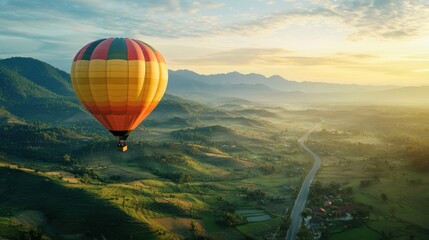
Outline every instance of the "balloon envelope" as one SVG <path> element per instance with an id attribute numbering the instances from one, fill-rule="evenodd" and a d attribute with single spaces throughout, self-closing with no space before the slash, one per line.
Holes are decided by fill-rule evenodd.
<path id="1" fill-rule="evenodd" d="M 71 81 L 77 96 L 89 112 L 106 128 L 121 139 L 125 140 L 129 133 L 137 127 L 155 108 L 163 96 L 167 86 L 168 78 L 168 72 L 165 61 L 161 54 L 151 46 L 141 41 L 127 38 L 109 38 L 95 41 L 85 45 L 76 55 L 71 66 Z"/>

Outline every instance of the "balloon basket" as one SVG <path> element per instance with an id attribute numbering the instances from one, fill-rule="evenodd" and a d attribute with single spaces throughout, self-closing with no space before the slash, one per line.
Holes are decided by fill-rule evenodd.
<path id="1" fill-rule="evenodd" d="M 128 151 L 127 150 L 127 146 L 117 146 L 117 151 L 122 152 Z"/>

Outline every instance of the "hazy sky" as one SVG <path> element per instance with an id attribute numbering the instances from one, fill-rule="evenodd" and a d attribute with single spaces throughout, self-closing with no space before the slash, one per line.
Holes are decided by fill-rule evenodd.
<path id="1" fill-rule="evenodd" d="M 305 0 L 301 1 L 281 0 L 217 0 L 120 0 L 0 0 L 0 58 L 15 56 L 27 56 L 40 59 L 69 72 L 69 67 L 76 52 L 88 42 L 107 37 L 127 37 L 142 40 L 157 48 L 165 57 L 170 69 L 187 69 L 206 74 L 236 71 L 244 73 L 256 72 L 269 76 L 277 74 L 291 80 L 371 84 L 429 85 L 429 0 Z"/>

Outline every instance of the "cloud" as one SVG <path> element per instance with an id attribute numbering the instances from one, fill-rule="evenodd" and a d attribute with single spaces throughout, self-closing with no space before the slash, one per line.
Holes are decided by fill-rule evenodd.
<path id="1" fill-rule="evenodd" d="M 206 65 L 210 64 L 215 65 L 226 65 L 224 66 L 233 65 L 246 65 L 256 63 L 261 63 L 265 64 L 274 56 L 278 56 L 282 54 L 289 52 L 283 49 L 277 48 L 241 48 L 210 54 L 206 56 L 198 58 L 186 59 L 177 59 L 172 61 L 184 64 L 202 65 Z"/>
<path id="2" fill-rule="evenodd" d="M 417 69 L 413 70 L 413 72 L 420 73 L 425 72 L 429 72 L 429 68 L 425 68 L 427 69 Z"/>
<path id="3" fill-rule="evenodd" d="M 285 56 L 277 59 L 281 62 L 282 65 L 295 66 L 318 66 L 327 65 L 332 66 L 347 67 L 360 64 L 364 62 L 373 60 L 378 57 L 373 55 L 367 54 L 355 54 L 339 53 L 323 56 Z"/>
<path id="4" fill-rule="evenodd" d="M 64 1 L 50 0 L 38 1 L 16 0 L 0 0 L 0 43 L 19 38 L 34 41 L 33 50 L 26 48 L 28 52 L 47 51 L 51 45 L 56 54 L 72 54 L 84 44 L 95 39 L 113 36 L 126 36 L 144 39 L 146 37 L 164 38 L 169 39 L 182 38 L 197 42 L 209 38 L 220 36 L 249 36 L 283 29 L 293 24 L 311 25 L 334 24 L 348 30 L 350 38 L 355 40 L 370 37 L 385 39 L 402 39 L 420 35 L 428 30 L 429 18 L 429 2 L 425 0 L 352 0 L 342 1 L 312 0 L 308 3 L 283 1 L 273 1 L 266 5 L 271 5 L 270 10 L 253 12 L 243 9 L 228 10 L 228 2 L 222 3 L 212 0 L 125 0 L 121 1 L 109 0 L 70 0 Z M 274 61 L 300 65 L 334 64 L 340 62 L 352 62 L 358 60 L 348 56 L 335 55 L 327 56 L 295 56 L 283 49 L 241 48 L 207 56 L 202 60 L 220 64 L 222 60 L 227 64 L 262 63 Z M 285 3 L 288 7 L 276 7 L 279 2 Z M 2 48 L 0 54 L 11 51 Z M 193 61 L 184 59 L 184 62 Z"/>
<path id="5" fill-rule="evenodd" d="M 221 7 L 222 4 L 209 0 L 192 1 L 182 0 L 151 0 L 147 1 L 131 0 L 118 1 L 110 0 L 80 0 L 58 1 L 53 0 L 35 1 L 14 0 L 10 1 L 0 0 L 0 23 L 3 29 L 3 33 L 9 35 L 23 35 L 26 27 L 33 27 L 32 31 L 37 33 L 38 37 L 42 38 L 52 34 L 46 34 L 46 25 L 58 30 L 67 30 L 71 32 L 80 33 L 80 29 L 72 27 L 77 24 L 84 25 L 100 33 L 117 36 L 133 34 L 169 38 L 204 35 L 207 29 L 216 24 L 216 16 L 205 16 L 200 12 Z"/>
<path id="6" fill-rule="evenodd" d="M 342 66 L 349 66 L 359 64 L 363 62 L 370 61 L 378 58 L 378 56 L 370 54 L 338 53 L 322 56 L 305 56 L 297 55 L 295 52 L 279 48 L 240 48 L 211 54 L 203 57 L 188 59 L 177 59 L 172 61 L 177 62 L 175 63 L 198 65 L 200 66 L 209 65 L 228 66 L 233 65 L 237 66 L 244 65 L 250 65 L 281 66 L 319 66 L 323 65 Z"/>
<path id="7" fill-rule="evenodd" d="M 262 17 L 256 20 L 245 22 L 235 26 L 230 26 L 230 31 L 242 34 L 253 34 L 258 32 L 275 31 L 293 24 L 306 24 L 334 23 L 339 25 L 351 32 L 349 37 L 355 40 L 370 37 L 386 39 L 399 39 L 417 36 L 429 30 L 429 2 L 422 0 L 356 0 L 342 1 L 320 0 L 313 0 L 311 5 L 301 8 L 296 8 L 292 10 L 279 11 L 271 15 Z"/>
<path id="8" fill-rule="evenodd" d="M 341 1 L 313 0 L 305 4 L 290 3 L 286 1 L 282 1 L 285 4 L 267 11 L 250 12 L 244 8 L 235 12 L 231 12 L 226 4 L 212 0 L 125 0 L 121 1 L 109 0 L 75 0 L 61 1 L 51 0 L 37 1 L 15 0 L 0 0 L 0 24 L 2 28 L 2 34 L 13 36 L 32 37 L 24 35 L 31 33 L 41 39 L 52 38 L 53 29 L 62 30 L 68 36 L 80 34 L 84 39 L 91 39 L 109 36 L 147 36 L 165 38 L 228 36 L 232 35 L 252 35 L 279 30 L 293 24 L 302 24 L 319 25 L 324 22 L 341 26 L 348 31 L 351 39 L 359 39 L 369 37 L 388 39 L 398 39 L 416 36 L 428 30 L 429 14 L 429 3 L 423 0 L 355 0 Z M 273 1 L 267 5 L 276 6 L 280 1 Z"/>

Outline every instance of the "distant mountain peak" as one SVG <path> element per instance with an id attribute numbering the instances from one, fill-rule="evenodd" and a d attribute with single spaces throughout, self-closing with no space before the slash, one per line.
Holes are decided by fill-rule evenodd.
<path id="1" fill-rule="evenodd" d="M 285 79 L 279 75 L 273 75 L 268 78 L 268 79 L 275 80 L 280 80 L 289 81 Z"/>

